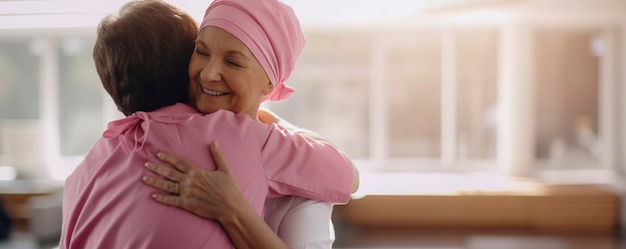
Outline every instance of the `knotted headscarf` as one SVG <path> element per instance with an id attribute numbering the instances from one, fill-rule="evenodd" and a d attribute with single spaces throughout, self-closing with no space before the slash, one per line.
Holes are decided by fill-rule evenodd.
<path id="1" fill-rule="evenodd" d="M 263 68 L 274 87 L 273 91 L 264 97 L 263 101 L 280 101 L 289 98 L 294 91 L 292 87 L 287 86 L 285 82 L 294 70 L 296 62 L 305 46 L 305 39 L 299 22 L 292 8 L 277 0 L 214 0 L 207 9 L 200 26 L 200 31 L 207 26 L 214 26 L 225 30 L 240 40 L 252 53 Z"/>

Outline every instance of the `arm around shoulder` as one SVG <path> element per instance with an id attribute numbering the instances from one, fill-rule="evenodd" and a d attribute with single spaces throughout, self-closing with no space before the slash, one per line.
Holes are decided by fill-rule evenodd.
<path id="1" fill-rule="evenodd" d="M 341 170 L 342 174 L 337 175 L 341 177 L 329 184 L 340 182 L 340 184 L 347 183 L 351 183 L 349 194 L 355 193 L 358 189 L 360 184 L 360 178 L 358 169 L 348 157 L 334 145 L 314 132 L 300 128 L 286 121 L 270 111 L 265 109 L 260 109 L 258 117 L 260 121 L 267 124 L 274 125 L 275 130 L 280 132 L 274 132 L 274 137 L 278 137 L 277 140 L 291 139 L 293 140 L 278 144 L 286 145 L 295 143 L 295 149 L 286 147 L 275 151 L 275 153 L 289 153 L 291 154 L 300 153 L 308 155 L 315 160 L 310 161 L 308 160 L 302 160 L 300 165 L 295 165 L 299 167 L 313 166 L 323 170 L 327 169 L 331 172 L 335 170 Z M 268 140 L 271 146 L 272 134 Z M 309 178 L 316 175 L 308 175 Z"/>

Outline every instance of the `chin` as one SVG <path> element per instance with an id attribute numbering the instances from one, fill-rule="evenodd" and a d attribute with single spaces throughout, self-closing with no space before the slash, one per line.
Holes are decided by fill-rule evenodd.
<path id="1" fill-rule="evenodd" d="M 215 112 L 221 108 L 216 108 L 209 106 L 198 105 L 197 107 L 198 111 L 202 113 L 209 114 Z"/>

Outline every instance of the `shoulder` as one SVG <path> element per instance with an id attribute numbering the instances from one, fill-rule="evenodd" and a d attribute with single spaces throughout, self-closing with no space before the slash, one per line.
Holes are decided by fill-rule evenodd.
<path id="1" fill-rule="evenodd" d="M 219 110 L 210 114 L 206 114 L 202 117 L 206 119 L 219 120 L 220 124 L 224 125 L 228 125 L 236 127 L 264 127 L 261 129 L 269 129 L 268 125 L 264 124 L 260 121 L 252 118 L 246 114 L 238 114 L 228 110 Z"/>
<path id="2" fill-rule="evenodd" d="M 180 103 L 176 103 L 176 104 L 164 107 L 148 113 L 155 114 L 162 114 L 160 115 L 169 114 L 174 114 L 178 115 L 183 114 L 199 114 L 197 110 L 196 110 L 192 107 L 186 104 Z"/>

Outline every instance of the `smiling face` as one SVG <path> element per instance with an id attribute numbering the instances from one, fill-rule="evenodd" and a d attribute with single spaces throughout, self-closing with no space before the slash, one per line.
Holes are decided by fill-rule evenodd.
<path id="1" fill-rule="evenodd" d="M 233 35 L 220 28 L 210 26 L 203 29 L 199 34 L 194 52 L 191 58 L 189 67 L 190 87 L 192 102 L 199 111 L 205 113 L 212 113 L 220 109 L 225 109 L 237 113 L 250 115 L 253 119 L 257 119 L 257 113 L 263 96 L 269 93 L 273 87 L 263 68 L 245 45 Z"/>

